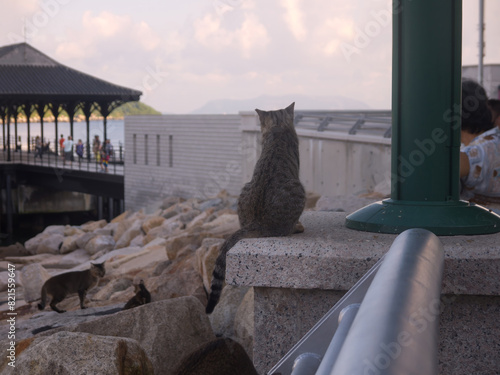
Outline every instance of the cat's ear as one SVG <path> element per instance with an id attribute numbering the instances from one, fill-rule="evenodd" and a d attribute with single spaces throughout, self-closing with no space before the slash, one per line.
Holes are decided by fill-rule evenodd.
<path id="1" fill-rule="evenodd" d="M 294 102 L 290 104 L 285 110 L 289 115 L 293 117 L 294 113 L 294 108 L 295 102 Z"/>
<path id="2" fill-rule="evenodd" d="M 258 114 L 259 118 L 261 124 L 264 124 L 264 121 L 266 112 L 258 109 L 255 109 L 256 113 Z"/>

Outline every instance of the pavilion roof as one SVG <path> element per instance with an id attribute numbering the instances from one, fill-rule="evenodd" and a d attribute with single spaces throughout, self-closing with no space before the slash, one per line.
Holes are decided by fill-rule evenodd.
<path id="1" fill-rule="evenodd" d="M 26 43 L 21 43 L 0 47 L 0 102 L 19 105 L 30 103 L 60 103 L 89 102 L 104 103 L 137 101 L 142 93 L 140 91 L 117 85 L 111 83 L 68 67 L 57 62 Z"/>

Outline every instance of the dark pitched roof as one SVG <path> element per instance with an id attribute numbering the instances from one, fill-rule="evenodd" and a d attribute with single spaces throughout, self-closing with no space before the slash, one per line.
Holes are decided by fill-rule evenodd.
<path id="1" fill-rule="evenodd" d="M 17 100 L 68 101 L 74 100 L 95 101 L 111 101 L 115 100 L 128 101 L 138 100 L 142 92 L 114 84 L 78 71 L 63 65 L 50 58 L 26 43 L 20 43 L 0 48 L 0 99 Z"/>

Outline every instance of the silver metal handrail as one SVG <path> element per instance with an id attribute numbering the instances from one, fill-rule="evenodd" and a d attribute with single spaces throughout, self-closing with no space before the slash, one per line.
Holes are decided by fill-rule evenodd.
<path id="1" fill-rule="evenodd" d="M 422 229 L 411 229 L 402 233 L 396 238 L 388 252 L 278 363 L 268 374 L 294 375 L 319 374 L 337 375 L 356 374 L 382 374 L 387 375 L 409 373 L 433 375 L 437 374 L 437 345 L 438 323 L 440 308 L 440 294 L 444 260 L 443 248 L 438 238 L 429 231 Z M 315 362 L 315 368 L 303 366 L 304 370 L 293 366 L 296 361 L 303 353 L 323 358 Z M 347 306 L 362 302 L 354 317 L 346 311 L 342 315 L 349 317 L 344 328 L 340 311 Z"/>

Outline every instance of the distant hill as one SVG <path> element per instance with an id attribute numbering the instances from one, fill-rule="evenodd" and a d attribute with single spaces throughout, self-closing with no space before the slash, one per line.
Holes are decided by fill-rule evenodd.
<path id="1" fill-rule="evenodd" d="M 362 101 L 340 96 L 333 96 L 329 97 L 321 96 L 294 95 L 274 96 L 264 95 L 254 98 L 241 100 L 227 99 L 213 100 L 208 102 L 203 106 L 192 112 L 194 114 L 235 114 L 241 111 L 252 111 L 256 108 L 267 110 L 271 110 L 284 108 L 295 101 L 295 110 L 354 110 L 369 109 L 368 105 Z"/>
<path id="2" fill-rule="evenodd" d="M 161 113 L 153 108 L 141 102 L 137 101 L 135 102 L 128 102 L 122 105 L 114 110 L 109 117 L 112 118 L 120 118 L 125 116 L 138 115 L 160 115 Z"/>

